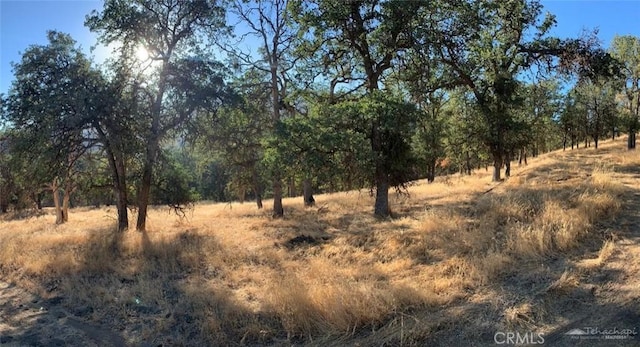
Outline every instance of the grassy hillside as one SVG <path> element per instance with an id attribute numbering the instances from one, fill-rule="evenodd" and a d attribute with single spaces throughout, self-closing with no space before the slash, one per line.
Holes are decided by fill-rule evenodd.
<path id="1" fill-rule="evenodd" d="M 19 294 L 0 308 L 0 335 L 12 336 L 4 342 L 19 344 L 35 333 L 45 342 L 42 324 L 61 341 L 84 339 L 98 345 L 118 344 L 120 340 L 132 345 L 319 345 L 493 345 L 496 331 L 538 332 L 552 338 L 574 319 L 599 308 L 599 313 L 620 311 L 635 295 L 615 286 L 621 275 L 608 269 L 617 262 L 626 262 L 622 245 L 637 246 L 632 236 L 637 220 L 626 210 L 637 202 L 635 177 L 640 175 L 640 157 L 637 152 L 626 152 L 624 139 L 603 143 L 601 148 L 554 152 L 529 161 L 529 166 L 515 167 L 511 179 L 499 184 L 490 183 L 490 173 L 481 170 L 473 176 L 438 178 L 435 183 L 417 182 L 409 188 L 409 195 L 392 195 L 393 220 L 378 221 L 372 217 L 372 200 L 367 191 L 317 195 L 317 207 L 304 209 L 301 198 L 284 200 L 286 217 L 282 220 L 270 220 L 268 211 L 258 211 L 253 204 L 200 204 L 181 219 L 160 206 L 150 211 L 147 233 L 115 233 L 115 209 L 72 209 L 69 224 L 56 226 L 52 214 L 0 222 L 0 282 L 34 295 L 26 309 L 38 309 L 31 315 L 15 315 Z M 639 264 L 624 268 L 637 274 Z"/>

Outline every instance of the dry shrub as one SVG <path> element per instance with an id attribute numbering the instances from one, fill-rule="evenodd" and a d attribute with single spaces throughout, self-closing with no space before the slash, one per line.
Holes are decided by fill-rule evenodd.
<path id="1" fill-rule="evenodd" d="M 558 294 L 565 294 L 569 293 L 579 286 L 580 282 L 577 276 L 571 272 L 566 269 L 559 278 L 548 286 L 546 289 L 547 292 L 552 292 Z"/>
<path id="2" fill-rule="evenodd" d="M 615 241 L 609 240 L 604 241 L 597 258 L 585 259 L 582 261 L 580 263 L 581 268 L 586 270 L 600 267 L 614 254 L 616 250 L 616 246 Z"/>
<path id="3" fill-rule="evenodd" d="M 528 223 L 536 216 L 544 205 L 543 201 L 545 201 L 546 197 L 543 192 L 538 190 L 521 188 L 516 190 L 510 190 L 505 193 L 486 195 L 481 198 L 476 206 L 476 214 L 486 220 L 493 222 L 487 224 L 498 227 L 512 223 Z"/>
<path id="4" fill-rule="evenodd" d="M 616 246 L 615 247 L 615 242 L 611 240 L 606 240 L 603 244 L 602 248 L 600 249 L 599 254 L 597 259 L 599 264 L 600 265 L 606 262 L 615 252 Z"/>
<path id="5" fill-rule="evenodd" d="M 423 255 L 428 259 L 428 254 L 433 253 L 441 256 L 462 255 L 473 255 L 486 251 L 490 245 L 493 236 L 493 232 L 486 233 L 479 231 L 472 227 L 463 216 L 451 210 L 439 210 L 429 212 L 425 216 L 418 232 L 419 237 L 412 250 L 414 254 Z"/>
<path id="6" fill-rule="evenodd" d="M 307 269 L 289 269 L 286 274 L 279 275 L 271 282 L 266 299 L 268 306 L 280 320 L 287 333 L 293 336 L 302 336 L 309 337 L 319 334 L 336 333 L 345 334 L 366 326 L 378 326 L 392 313 L 411 307 L 430 304 L 428 292 L 390 281 L 385 275 L 363 268 L 358 271 L 351 269 L 339 270 L 328 261 L 314 258 Z"/>
<path id="7" fill-rule="evenodd" d="M 542 305 L 531 302 L 527 300 L 519 304 L 512 306 L 506 308 L 504 312 L 504 322 L 507 329 L 517 329 L 530 330 L 536 328 L 537 324 L 546 313 Z"/>
<path id="8" fill-rule="evenodd" d="M 478 280 L 481 284 L 485 285 L 490 283 L 504 274 L 512 271 L 513 259 L 509 256 L 500 252 L 491 252 L 477 261 Z"/>

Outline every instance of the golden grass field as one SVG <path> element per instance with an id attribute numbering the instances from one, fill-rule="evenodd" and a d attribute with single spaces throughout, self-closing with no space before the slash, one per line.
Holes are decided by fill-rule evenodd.
<path id="1" fill-rule="evenodd" d="M 620 251 L 619 244 L 635 223 L 629 216 L 626 227 L 622 223 L 633 183 L 631 174 L 617 169 L 640 167 L 640 154 L 626 151 L 624 139 L 601 143 L 601 148 L 554 152 L 530 160 L 528 166 L 514 167 L 512 177 L 501 184 L 490 183 L 490 173 L 483 169 L 471 176 L 439 177 L 433 185 L 419 180 L 409 188 L 409 195 L 391 195 L 393 219 L 378 221 L 372 215 L 373 201 L 367 191 L 316 195 L 316 207 L 304 209 L 301 198 L 285 198 L 285 219 L 273 221 L 268 210 L 257 210 L 254 204 L 198 204 L 181 219 L 162 206 L 150 210 L 147 232 L 115 232 L 115 208 L 73 208 L 68 224 L 54 225 L 54 215 L 0 221 L 0 279 L 44 300 L 58 296 L 61 309 L 88 324 L 122 337 L 130 345 L 176 346 L 183 345 L 352 345 L 357 346 L 492 345 L 495 331 L 532 330 L 550 334 L 595 303 L 615 313 L 617 302 L 606 302 L 595 293 L 608 283 L 597 278 Z M 16 336 L 15 342 L 38 323 L 16 319 L 0 326 L 0 334 Z M 88 342 L 109 341 L 89 336 Z M 49 324 L 66 324 L 61 318 Z"/>

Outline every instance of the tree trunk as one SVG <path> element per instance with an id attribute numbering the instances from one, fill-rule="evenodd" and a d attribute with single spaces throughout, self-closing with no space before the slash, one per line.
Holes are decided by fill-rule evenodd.
<path id="1" fill-rule="evenodd" d="M 37 210 L 42 210 L 43 207 L 42 202 L 42 201 L 44 197 L 43 191 L 38 193 L 34 192 L 30 194 L 30 197 L 36 207 Z"/>
<path id="2" fill-rule="evenodd" d="M 635 149 L 636 145 L 636 133 L 634 128 L 632 127 L 629 128 L 628 145 L 628 149 Z"/>
<path id="3" fill-rule="evenodd" d="M 156 154 L 151 152 L 154 152 L 148 149 L 147 158 L 144 164 L 143 172 L 141 181 L 141 185 L 138 196 L 138 216 L 136 226 L 136 230 L 141 231 L 146 231 L 146 220 L 149 200 L 150 196 L 150 192 L 152 177 L 152 169 L 154 161 L 151 156 Z"/>
<path id="4" fill-rule="evenodd" d="M 382 141 L 378 121 L 372 122 L 371 137 L 371 145 L 374 156 L 376 157 L 375 162 L 375 172 L 374 181 L 376 188 L 376 197 L 374 207 L 374 215 L 378 217 L 388 217 L 390 213 L 388 194 L 389 185 L 388 176 L 381 158 L 382 146 Z"/>
<path id="5" fill-rule="evenodd" d="M 116 205 L 118 216 L 118 231 L 123 231 L 127 230 L 129 226 L 127 204 L 128 206 L 127 198 L 126 187 L 121 187 L 116 190 Z"/>
<path id="6" fill-rule="evenodd" d="M 160 147 L 161 129 L 160 121 L 162 114 L 162 104 L 166 87 L 169 70 L 169 65 L 168 60 L 163 60 L 158 85 L 158 92 L 154 101 L 151 112 L 152 120 L 150 130 L 150 136 L 147 140 L 146 149 L 146 157 L 144 162 L 140 188 L 138 198 L 138 216 L 136 226 L 137 231 L 146 231 L 146 221 L 152 180 L 153 170 Z"/>
<path id="7" fill-rule="evenodd" d="M 8 212 L 9 200 L 7 195 L 8 195 L 5 191 L 5 189 L 4 188 L 1 194 L 0 192 L 0 213 L 6 213 Z"/>
<path id="8" fill-rule="evenodd" d="M 253 189 L 254 190 L 257 207 L 258 209 L 262 209 L 263 208 L 262 195 L 262 190 L 260 186 L 259 175 L 258 177 L 257 171 L 254 166 L 252 169 L 252 173 Z"/>
<path id="9" fill-rule="evenodd" d="M 499 182 L 501 179 L 500 175 L 501 176 L 500 172 L 502 165 L 502 156 L 500 152 L 498 151 L 494 151 L 493 156 L 493 165 L 494 167 L 492 179 L 493 182 Z"/>
<path id="10" fill-rule="evenodd" d="M 435 176 L 435 171 L 436 161 L 434 160 L 427 164 L 427 172 L 426 174 L 428 183 L 430 183 L 434 182 Z"/>
<path id="11" fill-rule="evenodd" d="M 471 160 L 469 151 L 466 151 L 466 167 L 467 175 L 469 175 L 469 177 L 472 173 Z"/>
<path id="12" fill-rule="evenodd" d="M 241 204 L 243 204 L 245 200 L 246 196 L 246 188 L 241 182 L 238 188 L 238 197 L 240 201 Z"/>
<path id="13" fill-rule="evenodd" d="M 126 179 L 126 168 L 124 160 L 124 154 L 118 150 L 108 138 L 106 133 L 98 122 L 94 126 L 104 145 L 105 150 L 107 154 L 107 158 L 111 171 L 112 187 L 115 197 L 115 201 L 118 217 L 118 231 L 123 231 L 127 230 L 129 226 L 128 215 L 128 197 Z M 116 151 L 120 154 L 116 157 Z"/>
<path id="14" fill-rule="evenodd" d="M 64 222 L 68 222 L 70 203 L 70 196 L 73 190 L 72 185 L 69 178 L 68 177 L 65 183 L 65 187 L 63 195 L 62 206 L 62 210 L 63 220 Z"/>
<path id="15" fill-rule="evenodd" d="M 509 178 L 510 177 L 511 163 L 511 154 L 512 153 L 509 152 L 505 153 L 505 178 Z"/>
<path id="16" fill-rule="evenodd" d="M 274 131 L 278 131 L 280 124 L 280 104 L 279 95 L 278 72 L 278 56 L 272 53 L 271 58 L 271 87 L 272 109 L 272 119 Z M 273 197 L 274 201 L 273 206 L 273 218 L 282 218 L 284 214 L 282 202 L 282 189 L 281 174 L 277 168 L 273 178 Z"/>
<path id="17" fill-rule="evenodd" d="M 295 184 L 295 177 L 294 179 L 293 177 L 289 179 L 288 192 L 289 193 L 288 196 L 291 197 L 295 197 L 297 194 Z"/>
<path id="18" fill-rule="evenodd" d="M 599 138 L 597 135 L 595 138 L 594 136 L 594 141 L 595 149 L 598 149 L 598 142 Z"/>
<path id="19" fill-rule="evenodd" d="M 386 178 L 386 175 L 381 175 L 380 169 L 376 169 L 376 196 L 374 208 L 374 212 L 375 216 L 384 218 L 390 216 L 390 211 L 388 197 L 388 193 L 389 185 Z"/>
<path id="20" fill-rule="evenodd" d="M 283 218 L 284 214 L 282 202 L 282 186 L 279 173 L 274 177 L 273 188 L 274 201 L 273 208 L 273 218 Z"/>
<path id="21" fill-rule="evenodd" d="M 524 150 L 522 147 L 519 151 L 519 154 L 518 165 L 521 166 L 523 159 L 523 154 Z"/>
<path id="22" fill-rule="evenodd" d="M 303 188 L 304 206 L 307 207 L 311 207 L 315 205 L 315 200 L 313 196 L 313 191 L 312 184 L 310 179 L 305 179 L 303 182 Z"/>
<path id="23" fill-rule="evenodd" d="M 112 153 L 109 156 L 109 160 L 112 167 L 112 177 L 113 189 L 116 200 L 116 205 L 118 217 L 118 231 L 123 231 L 127 230 L 129 226 L 128 213 L 128 195 L 126 181 L 126 168 L 123 157 L 116 158 L 111 150 L 107 151 Z"/>
<path id="24" fill-rule="evenodd" d="M 57 176 L 53 181 L 51 185 L 52 195 L 53 193 L 53 200 L 56 213 L 56 219 L 55 223 L 58 224 L 63 224 L 64 222 L 64 217 L 61 204 L 60 197 L 60 189 L 58 181 L 58 180 Z"/>
<path id="25" fill-rule="evenodd" d="M 260 209 L 264 208 L 263 207 L 262 197 L 260 193 L 258 191 L 255 196 L 257 208 Z"/>

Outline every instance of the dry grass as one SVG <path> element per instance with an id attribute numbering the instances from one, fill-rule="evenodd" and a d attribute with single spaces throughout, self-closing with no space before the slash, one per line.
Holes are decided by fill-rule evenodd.
<path id="1" fill-rule="evenodd" d="M 151 209 L 147 233 L 113 232 L 114 209 L 75 209 L 67 225 L 55 226 L 52 214 L 20 220 L 0 222 L 0 276 L 44 296 L 64 295 L 67 307 L 82 305 L 92 307 L 91 320 L 121 327 L 131 343 L 147 341 L 183 346 L 197 340 L 204 344 L 271 344 L 299 339 L 308 342 L 315 338 L 356 338 L 360 332 L 388 327 L 390 341 L 409 341 L 403 317 L 414 311 L 428 315 L 470 301 L 472 295 L 497 285 L 521 269 L 581 248 L 602 236 L 595 227 L 599 221 L 614 218 L 620 209 L 619 197 L 625 189 L 615 178 L 614 169 L 580 157 L 586 150 L 567 153 L 557 152 L 533 161 L 528 167 L 516 168 L 513 177 L 497 187 L 484 170 L 474 176 L 439 179 L 432 185 L 421 181 L 410 187 L 410 197 L 391 195 L 396 218 L 380 222 L 371 217 L 372 198 L 365 191 L 316 196 L 318 208 L 304 209 L 299 198 L 285 199 L 286 219 L 273 220 L 250 204 L 200 204 L 182 221 L 163 208 Z M 504 325 L 533 324 L 537 316 L 526 299 L 504 307 Z M 579 278 L 568 272 L 547 283 L 547 293 L 560 293 L 579 285 Z M 605 242 L 596 261 L 600 266 L 611 256 L 615 244 Z M 621 155 L 617 162 L 627 165 L 635 160 Z"/>

